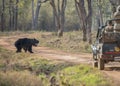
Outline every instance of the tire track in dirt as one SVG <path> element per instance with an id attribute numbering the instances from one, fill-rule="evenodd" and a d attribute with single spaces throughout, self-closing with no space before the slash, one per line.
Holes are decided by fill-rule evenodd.
<path id="1" fill-rule="evenodd" d="M 77 54 L 66 53 L 58 50 L 53 50 L 49 48 L 45 47 L 33 47 L 33 51 L 36 52 L 33 54 L 36 54 L 40 56 L 41 58 L 41 56 L 46 59 L 53 60 L 62 61 L 69 62 L 73 62 L 79 64 L 81 63 L 84 64 L 82 63 L 86 64 L 90 64 L 91 66 L 92 62 L 92 54 L 83 53 Z M 120 63 L 109 63 L 111 64 L 107 64 L 104 71 L 102 71 L 105 76 L 109 79 L 111 79 L 114 84 L 114 86 L 119 86 L 120 84 Z M 19 38 L 27 37 L 25 36 L 21 35 L 23 36 L 18 36 L 2 37 L 0 39 L 0 46 L 1 46 L 9 50 L 15 51 L 16 50 L 14 46 L 15 39 L 16 40 Z"/>

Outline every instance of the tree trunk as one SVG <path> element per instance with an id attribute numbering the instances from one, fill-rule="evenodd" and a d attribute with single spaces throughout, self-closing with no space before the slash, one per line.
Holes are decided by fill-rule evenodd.
<path id="1" fill-rule="evenodd" d="M 58 35 L 59 37 L 63 36 L 64 25 L 65 21 L 65 10 L 67 2 L 67 0 L 62 0 L 62 4 L 61 5 L 60 0 L 57 1 L 57 7 L 55 4 L 54 0 L 51 0 L 50 3 L 53 9 L 54 15 L 55 15 L 56 23 L 56 27 L 58 31 Z"/>
<path id="2" fill-rule="evenodd" d="M 65 10 L 67 2 L 67 0 L 63 0 L 62 2 L 61 11 L 61 26 L 60 30 L 61 30 L 59 34 L 59 36 L 63 36 L 63 33 L 65 21 Z"/>
<path id="3" fill-rule="evenodd" d="M 99 14 L 100 22 L 100 26 L 104 25 L 103 24 L 103 20 L 102 9 L 102 5 L 100 4 L 101 2 L 101 0 L 98 0 L 98 4 Z"/>
<path id="4" fill-rule="evenodd" d="M 76 9 L 79 19 L 79 24 L 80 26 L 82 22 L 81 21 L 80 13 L 79 8 L 79 6 L 76 0 L 75 1 L 75 5 Z M 82 29 L 81 26 L 80 29 Z"/>
<path id="5" fill-rule="evenodd" d="M 86 16 L 87 18 L 86 13 L 86 11 L 84 5 L 84 0 L 78 0 L 80 1 L 75 0 L 76 5 L 77 7 L 76 6 L 77 10 L 77 11 L 79 15 L 78 15 L 80 19 L 79 19 L 81 24 L 80 25 L 80 26 L 83 31 L 83 41 L 87 41 L 87 31 L 86 33 L 87 29 L 86 31 L 87 27 Z"/>
<path id="6" fill-rule="evenodd" d="M 19 0 L 16 0 L 16 4 L 15 11 L 15 20 L 14 24 L 15 22 L 14 26 L 15 30 L 18 30 L 17 26 L 18 22 L 18 6 Z"/>
<path id="7" fill-rule="evenodd" d="M 34 22 L 34 0 L 32 0 L 32 29 L 34 30 L 35 27 Z"/>
<path id="8" fill-rule="evenodd" d="M 53 28 L 56 32 L 56 22 L 55 11 L 53 9 Z"/>
<path id="9" fill-rule="evenodd" d="M 15 30 L 14 25 L 15 27 L 14 23 L 15 25 L 15 9 L 13 5 L 12 7 L 12 26 L 13 30 Z"/>
<path id="10" fill-rule="evenodd" d="M 59 37 L 63 36 L 63 33 L 61 25 L 61 15 L 60 4 L 60 0 L 58 0 L 57 3 L 57 10 L 58 14 L 57 12 L 58 18 L 57 22 L 58 20 L 58 35 Z"/>
<path id="11" fill-rule="evenodd" d="M 10 3 L 9 10 L 9 30 L 12 30 L 12 0 L 9 0 L 9 5 Z"/>
<path id="12" fill-rule="evenodd" d="M 91 0 L 87 0 L 88 3 L 88 11 L 86 10 L 85 6 L 84 6 L 85 4 L 84 4 L 84 0 L 79 0 L 79 1 L 78 0 L 75 0 L 76 11 L 76 9 L 79 17 L 79 20 L 80 20 L 80 27 L 83 30 L 83 41 L 87 41 L 88 40 L 89 43 L 91 43 L 92 42 L 92 37 L 91 37 L 91 26 L 92 26 L 92 6 L 91 6 Z M 88 12 L 88 13 L 87 13 Z"/>
<path id="13" fill-rule="evenodd" d="M 87 33 L 88 37 L 87 36 L 88 40 L 88 41 L 91 45 L 92 41 L 91 33 L 92 21 L 92 11 L 91 0 L 87 0 L 88 4 L 88 10 L 87 23 L 87 31 L 88 35 Z"/>
<path id="14" fill-rule="evenodd" d="M 35 29 L 37 29 L 38 25 L 38 21 L 39 13 L 41 5 L 41 1 L 39 0 L 37 1 L 37 5 L 35 14 L 34 21 Z"/>
<path id="15" fill-rule="evenodd" d="M 59 31 L 60 25 L 60 20 L 57 10 L 57 8 L 56 8 L 54 0 L 50 0 L 52 1 L 50 3 L 53 9 L 54 14 L 56 23 L 55 22 L 56 25 L 56 27 Z"/>
<path id="16" fill-rule="evenodd" d="M 2 0 L 2 7 L 1 20 L 1 31 L 3 32 L 5 28 L 5 20 L 4 16 L 5 6 L 5 0 Z"/>
<path id="17" fill-rule="evenodd" d="M 40 10 L 41 4 L 46 2 L 50 0 L 37 0 L 37 5 L 35 14 L 34 19 L 34 29 L 37 29 L 38 27 L 38 19 Z"/>

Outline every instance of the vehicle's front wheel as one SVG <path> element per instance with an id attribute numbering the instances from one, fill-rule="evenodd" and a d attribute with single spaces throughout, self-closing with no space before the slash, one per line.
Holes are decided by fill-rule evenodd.
<path id="1" fill-rule="evenodd" d="M 96 60 L 97 60 L 98 56 L 98 54 L 93 54 L 93 59 Z"/>
<path id="2" fill-rule="evenodd" d="M 97 68 L 98 66 L 98 61 L 94 60 L 93 63 L 93 68 Z"/>
<path id="3" fill-rule="evenodd" d="M 103 59 L 101 58 L 99 58 L 98 61 L 98 69 L 100 70 L 104 70 L 105 63 Z"/>

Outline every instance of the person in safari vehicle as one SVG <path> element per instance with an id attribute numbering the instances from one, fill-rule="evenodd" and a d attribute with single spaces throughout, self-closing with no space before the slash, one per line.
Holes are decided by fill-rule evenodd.
<path id="1" fill-rule="evenodd" d="M 107 21 L 107 26 L 105 28 L 105 32 L 113 32 L 113 22 L 110 20 Z"/>

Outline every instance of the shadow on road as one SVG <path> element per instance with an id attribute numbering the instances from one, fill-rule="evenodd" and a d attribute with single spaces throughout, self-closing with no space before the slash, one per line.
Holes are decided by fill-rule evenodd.
<path id="1" fill-rule="evenodd" d="M 119 71 L 120 73 L 120 67 L 106 67 L 105 70 L 108 71 Z"/>

